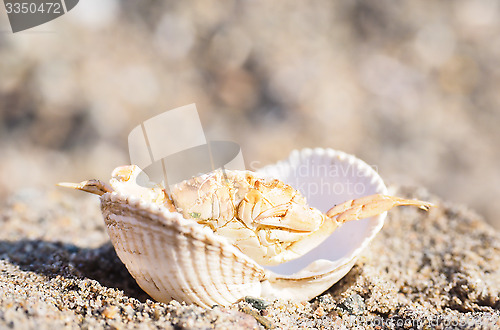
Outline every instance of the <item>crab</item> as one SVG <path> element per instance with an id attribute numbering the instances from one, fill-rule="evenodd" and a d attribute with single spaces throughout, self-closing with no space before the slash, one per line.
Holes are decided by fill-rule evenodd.
<path id="1" fill-rule="evenodd" d="M 276 265 L 296 259 L 307 253 L 319 245 L 344 223 L 374 216 L 389 210 L 395 206 L 408 205 L 415 206 L 427 211 L 433 205 L 427 202 L 380 194 L 375 194 L 347 201 L 333 206 L 325 213 L 309 205 L 301 192 L 277 179 L 264 178 L 251 171 L 225 170 L 221 169 L 186 180 L 173 186 L 169 195 L 162 185 L 139 186 L 136 182 L 137 178 L 143 171 L 136 165 L 120 166 L 113 172 L 110 186 L 98 180 L 88 180 L 77 184 L 71 183 L 61 183 L 60 185 L 100 195 L 111 192 L 115 189 L 124 189 L 129 193 L 174 212 L 181 213 L 184 218 L 193 220 L 223 237 L 231 244 L 261 265 L 268 266 Z"/>

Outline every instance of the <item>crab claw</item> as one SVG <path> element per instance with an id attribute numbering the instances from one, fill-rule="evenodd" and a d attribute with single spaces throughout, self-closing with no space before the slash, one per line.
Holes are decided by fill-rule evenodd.
<path id="1" fill-rule="evenodd" d="M 108 192 L 112 192 L 113 190 L 109 185 L 99 180 L 93 179 L 91 180 L 87 180 L 80 183 L 71 183 L 63 182 L 56 184 L 59 186 L 74 189 L 80 190 L 101 196 Z"/>
<path id="2" fill-rule="evenodd" d="M 323 216 L 318 210 L 312 209 L 306 206 L 292 203 L 288 203 L 275 206 L 260 213 L 253 221 L 261 225 L 280 228 L 283 229 L 287 229 L 299 232 L 312 232 L 318 229 L 323 222 Z"/>
<path id="3" fill-rule="evenodd" d="M 349 221 L 362 219 L 377 215 L 389 210 L 396 206 L 402 206 L 409 205 L 416 206 L 424 210 L 429 210 L 430 207 L 436 207 L 432 203 L 415 200 L 398 198 L 397 197 L 379 194 L 375 194 L 346 202 L 335 206 L 325 213 L 329 218 L 333 219 L 340 224 Z"/>
<path id="4" fill-rule="evenodd" d="M 427 210 L 435 205 L 429 203 L 416 200 L 401 199 L 397 197 L 376 194 L 345 202 L 333 207 L 325 215 L 325 220 L 319 229 L 291 244 L 286 251 L 275 257 L 268 264 L 275 264 L 288 261 L 296 258 L 313 249 L 319 245 L 343 223 L 348 221 L 364 219 L 387 211 L 396 206 L 403 205 L 412 205 L 420 207 L 422 209 Z M 329 219 L 332 221 L 327 221 Z"/>

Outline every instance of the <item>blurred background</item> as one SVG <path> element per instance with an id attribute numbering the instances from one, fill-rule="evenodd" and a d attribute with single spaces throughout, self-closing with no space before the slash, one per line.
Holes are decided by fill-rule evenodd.
<path id="1" fill-rule="evenodd" d="M 414 184 L 422 186 L 448 200 L 469 205 L 500 229 L 500 205 L 495 198 L 500 195 L 500 128 L 500 2 L 493 0 L 461 1 L 306 1 L 298 3 L 275 1 L 238 1 L 160 2 L 154 1 L 82 0 L 72 11 L 56 20 L 24 32 L 12 34 L 4 7 L 0 12 L 0 198 L 5 198 L 22 188 L 53 189 L 55 182 L 109 177 L 113 168 L 129 162 L 127 136 L 132 129 L 148 118 L 185 104 L 196 103 L 207 137 L 239 142 L 247 165 L 266 164 L 287 157 L 291 150 L 306 147 L 330 147 L 354 154 L 377 168 L 387 183 L 402 185 Z"/>

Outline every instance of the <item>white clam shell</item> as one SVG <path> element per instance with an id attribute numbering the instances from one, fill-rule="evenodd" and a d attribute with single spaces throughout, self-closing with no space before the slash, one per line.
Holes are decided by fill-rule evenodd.
<path id="1" fill-rule="evenodd" d="M 357 257 L 382 227 L 386 214 L 344 224 L 319 246 L 302 257 L 277 266 L 263 268 L 221 237 L 191 220 L 185 219 L 178 213 L 172 213 L 151 203 L 146 203 L 133 197 L 124 195 L 118 191 L 101 196 L 101 206 L 109 235 L 119 257 L 142 288 L 156 300 L 166 302 L 174 299 L 204 306 L 229 305 L 246 296 L 251 296 L 272 299 L 278 298 L 299 301 L 309 300 L 325 291 L 345 275 L 353 266 Z M 306 149 L 293 152 L 287 160 L 266 167 L 258 171 L 261 175 L 279 179 L 299 190 L 306 196 L 309 205 L 325 212 L 336 204 L 368 195 L 379 193 L 386 194 L 386 188 L 381 178 L 370 166 L 353 156 L 330 149 Z"/>

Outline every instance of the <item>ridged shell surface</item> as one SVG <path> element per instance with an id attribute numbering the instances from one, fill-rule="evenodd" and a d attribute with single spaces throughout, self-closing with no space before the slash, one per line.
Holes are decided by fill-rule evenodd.
<path id="1" fill-rule="evenodd" d="M 260 296 L 261 282 L 264 277 L 264 271 L 259 265 L 210 231 L 202 228 L 195 222 L 185 219 L 179 214 L 160 209 L 152 204 L 145 204 L 138 200 L 113 192 L 102 196 L 101 207 L 112 243 L 119 257 L 142 289 L 158 301 L 167 302 L 173 299 L 197 304 L 201 306 L 228 305 L 247 295 Z"/>
<path id="2" fill-rule="evenodd" d="M 353 266 L 357 257 L 381 228 L 386 214 L 344 224 L 319 246 L 298 259 L 276 266 L 265 269 L 220 237 L 192 220 L 184 219 L 181 214 L 168 211 L 153 204 L 143 202 L 131 196 L 125 196 L 118 191 L 101 196 L 101 207 L 110 237 L 119 257 L 140 286 L 157 301 L 167 302 L 174 299 L 204 306 L 229 305 L 246 296 L 288 299 L 298 301 L 309 300 L 326 290 L 346 274 Z M 288 159 L 259 170 L 258 174 L 278 179 L 301 191 L 310 205 L 324 212 L 339 203 L 377 193 L 386 193 L 386 188 L 380 177 L 370 166 L 353 156 L 330 149 L 306 149 L 292 152 Z"/>

